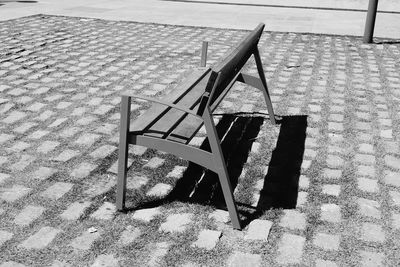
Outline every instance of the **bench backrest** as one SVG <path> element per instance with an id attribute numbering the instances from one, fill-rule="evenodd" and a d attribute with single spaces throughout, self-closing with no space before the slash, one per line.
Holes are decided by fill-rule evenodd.
<path id="1" fill-rule="evenodd" d="M 234 50 L 229 53 L 227 57 L 214 67 L 212 69 L 209 81 L 206 88 L 205 97 L 207 100 L 207 104 L 210 105 L 212 110 L 216 107 L 230 88 L 230 84 L 232 83 L 257 47 L 260 37 L 266 24 L 260 23 L 257 27 L 242 40 Z M 203 98 L 200 106 L 200 110 L 204 107 Z"/>

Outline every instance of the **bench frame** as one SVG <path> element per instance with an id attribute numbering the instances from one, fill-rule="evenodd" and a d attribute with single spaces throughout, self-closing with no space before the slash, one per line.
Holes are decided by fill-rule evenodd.
<path id="1" fill-rule="evenodd" d="M 202 166 L 218 174 L 219 180 L 230 216 L 233 228 L 241 230 L 241 226 L 226 165 L 218 136 L 212 115 L 212 113 L 237 81 L 241 82 L 261 90 L 265 99 L 270 119 L 272 124 L 276 124 L 272 103 L 270 98 L 259 52 L 257 46 L 259 39 L 251 49 L 251 53 L 254 57 L 258 72 L 259 78 L 246 74 L 242 73 L 240 68 L 231 80 L 228 85 L 216 99 L 213 98 L 219 79 L 221 79 L 221 71 L 209 69 L 204 72 L 200 79 L 209 73 L 210 75 L 205 91 L 201 98 L 197 112 L 193 109 L 156 99 L 128 93 L 122 94 L 121 107 L 120 136 L 119 151 L 118 176 L 116 202 L 117 209 L 122 211 L 125 207 L 128 149 L 130 144 L 134 144 L 167 152 Z M 146 100 L 167 106 L 173 109 L 176 109 L 201 119 L 205 127 L 207 137 L 211 148 L 210 152 L 185 144 L 169 140 L 151 136 L 147 136 L 140 132 L 130 131 L 130 108 L 132 98 L 136 98 Z M 253 32 L 257 30 L 262 32 L 264 25 L 260 24 Z M 241 45 L 234 51 L 239 51 L 243 45 Z M 249 59 L 243 63 L 244 66 Z"/>

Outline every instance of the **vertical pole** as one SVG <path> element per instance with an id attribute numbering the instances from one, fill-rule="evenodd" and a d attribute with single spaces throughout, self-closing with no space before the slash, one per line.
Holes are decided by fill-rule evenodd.
<path id="1" fill-rule="evenodd" d="M 118 174 L 117 187 L 116 202 L 116 206 L 118 210 L 123 210 L 125 207 L 126 185 L 127 168 L 128 148 L 129 145 L 127 141 L 128 134 L 130 126 L 130 111 L 131 97 L 127 96 L 122 96 L 121 105 L 120 135 L 119 151 L 118 162 Z"/>
<path id="2" fill-rule="evenodd" d="M 206 67 L 207 56 L 208 46 L 208 41 L 203 41 L 202 44 L 201 61 L 201 62 L 200 66 L 202 67 Z"/>
<path id="3" fill-rule="evenodd" d="M 376 14 L 377 12 L 378 0 L 369 0 L 369 6 L 368 8 L 366 21 L 364 35 L 363 42 L 366 43 L 372 43 L 373 41 L 373 36 L 375 25 Z"/>

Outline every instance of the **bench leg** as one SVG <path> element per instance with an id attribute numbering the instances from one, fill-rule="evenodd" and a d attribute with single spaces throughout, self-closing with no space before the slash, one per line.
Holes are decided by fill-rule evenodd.
<path id="1" fill-rule="evenodd" d="M 264 88 L 265 89 L 261 91 L 263 92 L 267 107 L 270 118 L 272 124 L 276 124 L 275 116 L 274 113 L 271 99 L 269 94 L 266 80 L 264 72 L 262 65 L 262 63 L 258 48 L 256 47 L 254 52 L 254 56 L 258 72 L 259 76 Z"/>
<path id="2" fill-rule="evenodd" d="M 130 111 L 131 97 L 127 96 L 122 96 L 121 104 L 121 108 L 120 133 L 119 152 L 118 159 L 118 172 L 117 189 L 116 202 L 116 206 L 118 210 L 123 210 L 125 207 L 126 185 L 127 166 L 128 148 L 129 144 L 128 144 L 127 140 L 130 124 Z"/>
<path id="3" fill-rule="evenodd" d="M 219 139 L 217 133 L 212 117 L 209 107 L 206 107 L 203 117 L 212 153 L 214 157 L 217 172 L 222 189 L 224 197 L 230 216 L 232 224 L 235 229 L 241 230 L 241 225 L 233 195 L 232 188 L 229 178 Z"/>

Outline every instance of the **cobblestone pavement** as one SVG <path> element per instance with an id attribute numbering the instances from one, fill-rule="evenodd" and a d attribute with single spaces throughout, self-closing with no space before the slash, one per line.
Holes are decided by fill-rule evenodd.
<path id="1" fill-rule="evenodd" d="M 363 45 L 358 38 L 334 36 L 284 33 L 264 33 L 260 47 L 276 113 L 283 116 L 282 125 L 274 126 L 266 119 L 251 144 L 248 157 L 243 164 L 235 191 L 236 199 L 241 203 L 261 207 L 268 202 L 277 209 L 267 209 L 251 218 L 243 232 L 232 230 L 226 212 L 209 205 L 175 201 L 125 213 L 114 211 L 120 92 L 129 89 L 141 94 L 155 96 L 166 94 L 190 69 L 198 65 L 201 40 L 211 39 L 210 64 L 230 49 L 225 44 L 234 44 L 244 35 L 243 31 L 157 25 L 50 16 L 33 16 L 0 22 L 0 236 L 0 266 L 195 266 L 259 266 L 274 265 L 337 266 L 398 266 L 400 262 L 400 115 L 400 44 Z M 187 162 L 164 153 L 137 147 L 131 151 L 128 190 L 128 207 L 143 202 L 159 199 L 170 193 L 189 169 Z M 237 85 L 222 104 L 219 113 L 263 111 L 265 107 L 259 93 Z M 288 191 L 295 204 L 278 206 L 273 192 L 279 189 Z M 132 116 L 136 117 L 150 105 L 145 102 L 134 102 Z M 291 168 L 295 175 L 288 178 L 278 173 L 283 168 Z M 201 132 L 192 145 L 200 145 L 204 138 Z"/>

